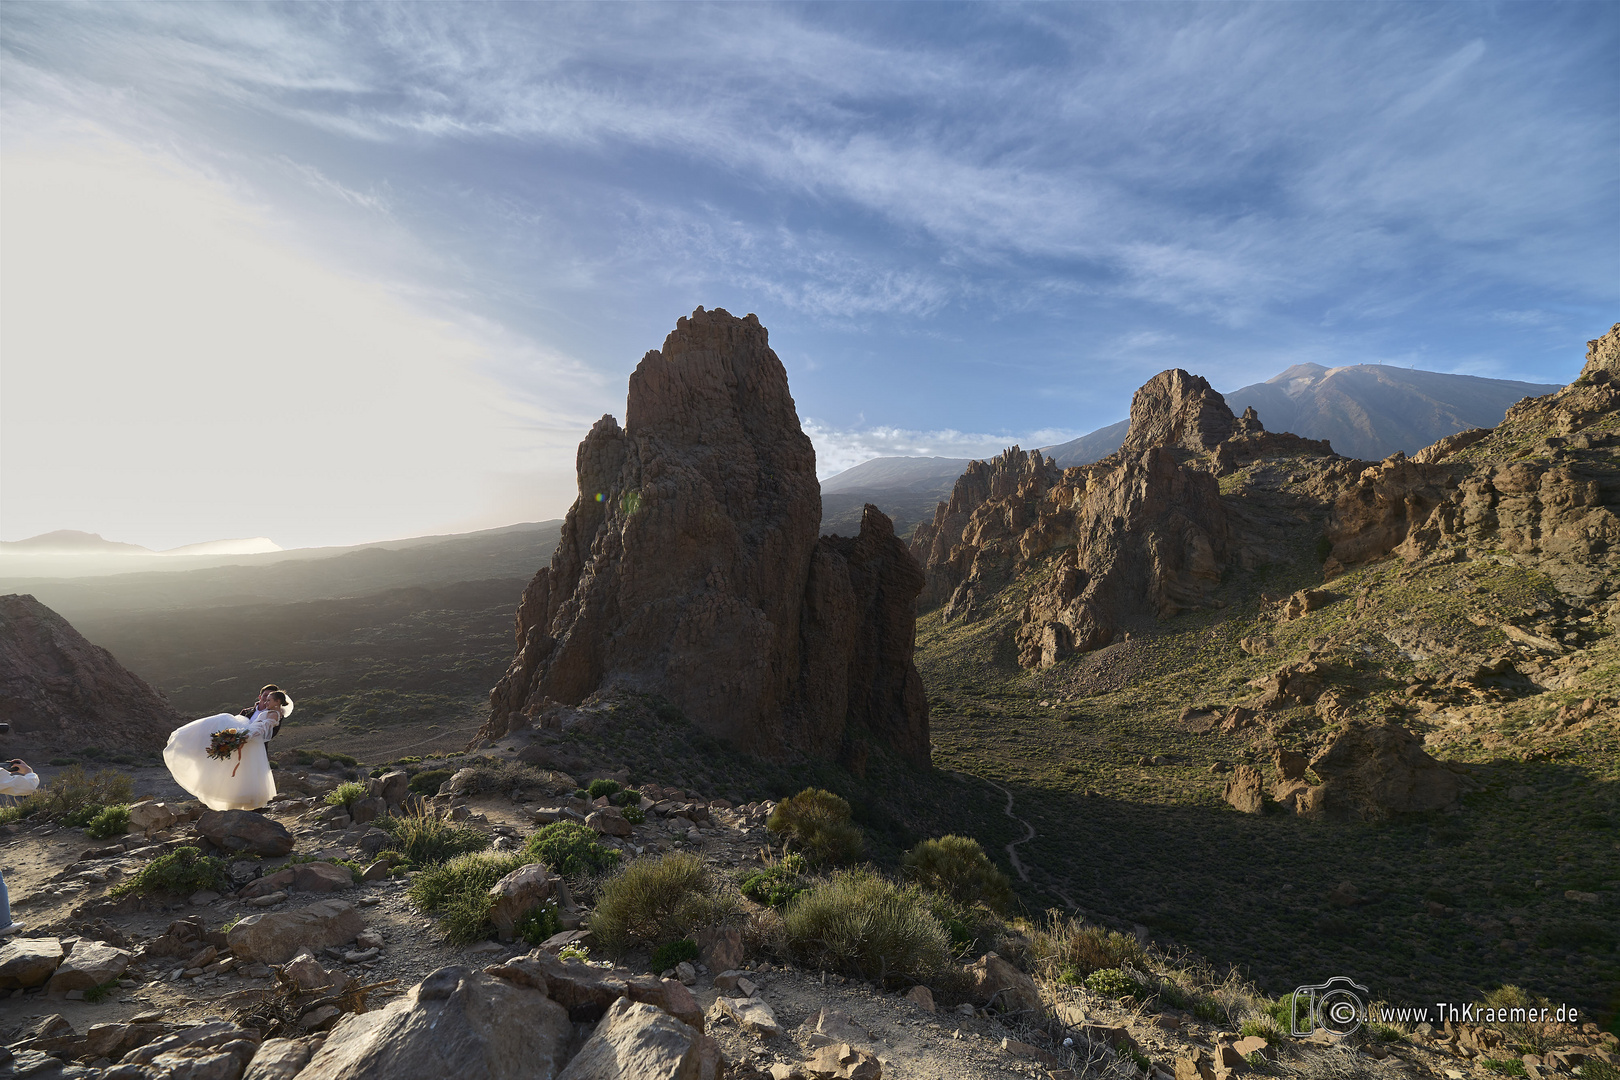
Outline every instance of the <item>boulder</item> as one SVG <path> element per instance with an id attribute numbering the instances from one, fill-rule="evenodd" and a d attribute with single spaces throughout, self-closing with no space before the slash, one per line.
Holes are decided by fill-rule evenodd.
<path id="1" fill-rule="evenodd" d="M 729 1019 L 745 1031 L 764 1037 L 773 1037 L 782 1034 L 782 1028 L 770 1006 L 759 998 L 731 998 L 722 996 L 717 998 L 711 1008 L 709 1016 Z"/>
<path id="2" fill-rule="evenodd" d="M 369 797 L 358 800 L 353 804 L 351 818 L 353 823 L 368 823 L 386 814 L 389 808 L 387 803 L 380 797 Z"/>
<path id="3" fill-rule="evenodd" d="M 572 1032 L 566 1010 L 539 991 L 463 967 L 444 967 L 430 974 L 423 982 L 379 1010 L 346 1014 L 334 1024 L 324 1044 L 298 1075 L 298 1080 L 442 1080 L 446 1077 L 475 1077 L 481 1080 L 517 1080 L 556 1075 L 563 1069 Z"/>
<path id="4" fill-rule="evenodd" d="M 1271 796 L 1274 801 L 1285 808 L 1299 815 L 1309 815 L 1323 810 L 1326 789 L 1325 785 L 1312 785 L 1302 780 L 1282 780 L 1273 786 Z"/>
<path id="5" fill-rule="evenodd" d="M 622 998 L 613 1003 L 588 1040 L 557 1080 L 714 1080 L 719 1075 L 719 1048 L 707 1035 L 652 1006 Z"/>
<path id="6" fill-rule="evenodd" d="M 1278 748 L 1274 753 L 1273 761 L 1280 780 L 1293 781 L 1303 780 L 1309 764 L 1309 758 L 1304 754 Z"/>
<path id="7" fill-rule="evenodd" d="M 172 921 L 164 932 L 141 948 L 142 958 L 157 957 L 189 958 L 199 951 L 205 939 L 205 925 L 201 917 L 195 916 Z"/>
<path id="8" fill-rule="evenodd" d="M 801 1074 L 815 1080 L 881 1080 L 882 1074 L 880 1060 L 871 1052 L 846 1043 L 823 1046 L 797 1067 Z"/>
<path id="9" fill-rule="evenodd" d="M 919 984 L 908 990 L 904 996 L 923 1011 L 929 1013 L 935 1012 L 935 1003 L 930 989 L 926 986 Z"/>
<path id="10" fill-rule="evenodd" d="M 1235 808 L 1243 812 L 1256 814 L 1261 812 L 1263 808 L 1265 787 L 1260 772 L 1251 766 L 1244 764 L 1236 767 L 1228 779 L 1223 792 L 1223 799 Z"/>
<path id="11" fill-rule="evenodd" d="M 1216 1075 L 1210 1053 L 1200 1048 L 1194 1047 L 1177 1059 L 1174 1068 L 1175 1080 L 1216 1080 Z"/>
<path id="12" fill-rule="evenodd" d="M 308 1062 L 313 1052 L 313 1047 L 310 1039 L 273 1038 L 261 1043 L 242 1080 L 293 1080 Z"/>
<path id="13" fill-rule="evenodd" d="M 240 810 L 207 811 L 197 819 L 195 827 L 197 832 L 216 847 L 229 852 L 274 857 L 285 855 L 293 850 L 294 840 L 290 832 L 278 822 L 256 812 Z"/>
<path id="14" fill-rule="evenodd" d="M 995 1007 L 1005 1012 L 1031 1012 L 1039 1016 L 1044 1008 L 1038 989 L 1030 976 L 1026 974 L 994 952 L 989 952 L 973 964 L 966 967 L 965 972 L 971 984 L 972 998 L 985 1008 Z"/>
<path id="15" fill-rule="evenodd" d="M 324 968 L 313 956 L 307 952 L 287 962 L 282 968 L 282 975 L 301 991 L 311 991 L 323 989 L 332 985 L 334 980 L 331 972 Z"/>
<path id="16" fill-rule="evenodd" d="M 257 1031 L 216 1020 L 170 1034 L 127 1052 L 117 1066 L 106 1071 L 107 1080 L 234 1080 L 240 1077 L 258 1049 L 260 1037 Z"/>
<path id="17" fill-rule="evenodd" d="M 586 824 L 600 834 L 620 837 L 632 835 L 633 827 L 617 807 L 607 806 L 590 813 L 586 819 Z"/>
<path id="18" fill-rule="evenodd" d="M 63 992 L 73 990 L 88 990 L 121 977 L 134 957 L 131 952 L 100 942 L 82 938 L 74 946 L 50 978 L 47 989 L 52 992 Z"/>
<path id="19" fill-rule="evenodd" d="M 742 750 L 772 758 L 795 752 L 823 759 L 845 756 L 847 729 L 857 729 L 920 765 L 929 761 L 927 704 L 913 660 L 916 600 L 924 577 L 884 514 L 868 506 L 857 538 L 820 537 L 821 502 L 813 446 L 801 428 L 783 367 L 757 318 L 699 308 L 641 361 L 630 379 L 624 426 L 605 415 L 581 444 L 577 459 L 579 498 L 569 511 L 551 564 L 538 572 L 519 601 L 516 657 L 491 696 L 491 714 L 478 736 L 491 743 L 559 705 L 573 709 L 595 693 L 621 688 L 665 697 L 704 732 Z"/>
<path id="20" fill-rule="evenodd" d="M 271 964 L 282 964 L 305 946 L 313 950 L 349 943 L 365 928 L 363 919 L 353 904 L 337 900 L 325 900 L 300 909 L 246 916 L 228 932 L 229 947 L 238 958 L 247 962 L 258 961 Z"/>
<path id="21" fill-rule="evenodd" d="M 130 805 L 129 811 L 129 829 L 134 832 L 139 832 L 149 835 L 171 827 L 178 819 L 178 815 L 173 807 L 164 802 L 148 800 Z"/>
<path id="22" fill-rule="evenodd" d="M 543 864 L 536 862 L 521 867 L 508 874 L 490 888 L 489 894 L 493 901 L 490 916 L 502 941 L 514 940 L 516 922 L 554 895 L 557 878 Z"/>
<path id="23" fill-rule="evenodd" d="M 62 961 L 65 952 L 58 938 L 12 938 L 0 947 L 0 989 L 11 990 L 45 985 Z"/>
<path id="24" fill-rule="evenodd" d="M 376 778 L 371 779 L 368 784 L 368 795 L 382 799 L 389 809 L 398 809 L 410 793 L 409 787 L 410 777 L 406 769 L 393 769 Z"/>
<path id="25" fill-rule="evenodd" d="M 700 959 L 712 971 L 723 971 L 740 968 L 745 958 L 744 945 L 741 930 L 736 927 L 721 926 L 707 928 L 698 932 L 696 936 Z"/>
<path id="26" fill-rule="evenodd" d="M 266 896 L 280 891 L 293 890 L 304 892 L 324 893 L 350 888 L 354 884 L 352 872 L 347 868 L 327 861 L 294 864 L 252 882 L 239 893 L 240 898 L 249 899 Z"/>
<path id="27" fill-rule="evenodd" d="M 173 1032 L 178 1025 L 164 1023 L 159 1021 L 144 1020 L 138 1023 L 108 1023 L 92 1025 L 85 1034 L 82 1046 L 76 1055 L 80 1057 L 118 1059 L 125 1053 L 137 1047 L 146 1045 Z"/>
<path id="28" fill-rule="evenodd" d="M 1420 739 L 1396 724 L 1351 721 L 1310 765 L 1323 780 L 1322 805 L 1330 812 L 1376 818 L 1385 814 L 1440 810 L 1455 804 L 1462 792 L 1460 776 L 1424 752 Z"/>
<path id="29" fill-rule="evenodd" d="M 563 961 L 544 949 L 536 949 L 523 958 L 536 964 L 546 980 L 550 998 L 565 1007 L 574 1022 L 594 1023 L 602 1017 L 615 1000 L 624 998 L 653 1005 L 699 1030 L 704 1030 L 704 1015 L 690 992 L 679 981 L 648 975 L 639 975 L 617 968 L 603 968 L 581 963 Z"/>

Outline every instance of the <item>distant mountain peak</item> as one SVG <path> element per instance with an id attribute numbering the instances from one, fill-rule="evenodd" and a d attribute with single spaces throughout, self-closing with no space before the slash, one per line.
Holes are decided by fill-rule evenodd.
<path id="1" fill-rule="evenodd" d="M 0 542 L 0 550 L 13 551 L 18 553 L 57 554 L 152 554 L 150 549 L 137 545 L 106 540 L 98 534 L 72 530 L 57 530 L 18 541 Z"/>

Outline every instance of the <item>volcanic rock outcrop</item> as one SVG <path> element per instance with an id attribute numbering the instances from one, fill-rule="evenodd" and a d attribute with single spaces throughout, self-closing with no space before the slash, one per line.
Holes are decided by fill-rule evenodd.
<path id="1" fill-rule="evenodd" d="M 914 603 L 924 576 L 884 515 L 868 505 L 857 538 L 819 537 L 820 501 L 813 447 L 802 431 L 783 368 L 756 317 L 699 308 L 643 359 L 630 378 L 625 427 L 604 415 L 577 452 L 579 497 L 567 516 L 556 553 L 525 590 L 516 619 L 517 654 L 508 673 L 491 693 L 491 715 L 479 737 L 491 740 L 540 717 L 556 703 L 573 706 L 600 692 L 621 691 L 662 695 L 705 731 L 751 753 L 774 757 L 790 752 L 861 760 L 867 739 L 887 744 L 912 761 L 928 761 L 928 709 L 913 661 Z"/>
<path id="2" fill-rule="evenodd" d="M 1588 345 L 1587 360 L 1579 379 L 1554 394 L 1518 402 L 1495 430 L 1464 432 L 1435 444 L 1409 459 L 1399 454 L 1366 468 L 1334 505 L 1326 536 L 1333 547 L 1325 568 L 1329 575 L 1394 554 L 1411 561 L 1454 554 L 1475 557 L 1498 553 L 1547 573 L 1566 592 L 1584 596 L 1605 592 L 1620 575 L 1620 323 Z"/>
<path id="3" fill-rule="evenodd" d="M 1327 443 L 1267 432 L 1251 409 L 1239 419 L 1204 379 L 1175 368 L 1153 377 L 1133 397 L 1129 430 L 1120 451 L 1094 464 L 1060 470 L 1037 451 L 1025 454 L 1015 447 L 988 463 L 976 462 L 961 476 L 949 502 L 939 505 L 933 522 L 917 528 L 911 548 L 929 574 L 924 603 L 945 603 L 945 618 L 977 617 L 986 601 L 1022 569 L 1057 551 L 1048 572 L 1036 583 L 1022 611 L 1016 633 L 1020 665 L 1046 668 L 1073 652 L 1099 648 L 1134 623 L 1208 605 L 1224 566 L 1237 553 L 1233 525 L 1222 501 L 1218 477 L 1262 457 L 1292 455 L 1333 458 Z"/>
<path id="4" fill-rule="evenodd" d="M 62 617 L 30 595 L 0 595 L 0 722 L 11 723 L 17 743 L 42 746 L 148 750 L 161 747 L 180 720 L 161 693 L 124 667 L 107 650 L 89 642 Z"/>

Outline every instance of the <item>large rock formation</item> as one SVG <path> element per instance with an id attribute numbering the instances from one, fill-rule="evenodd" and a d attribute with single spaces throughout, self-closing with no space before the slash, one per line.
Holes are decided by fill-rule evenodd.
<path id="1" fill-rule="evenodd" d="M 1153 377 L 1133 398 L 1130 426 L 1120 451 L 1094 464 L 1060 470 L 1037 451 L 1026 455 L 1014 447 L 995 460 L 971 465 L 933 519 L 915 532 L 911 549 L 928 571 L 925 603 L 944 603 L 946 618 L 977 617 L 987 601 L 1017 573 L 1057 552 L 1025 603 L 1016 632 L 1020 664 L 1047 668 L 1072 652 L 1097 649 L 1133 623 L 1208 605 L 1223 569 L 1237 548 L 1217 477 L 1266 456 L 1334 456 L 1326 443 L 1266 432 L 1252 409 L 1239 419 L 1205 380 L 1176 368 Z"/>
<path id="2" fill-rule="evenodd" d="M 1335 503 L 1326 535 L 1333 547 L 1326 567 L 1329 575 L 1394 554 L 1411 561 L 1441 555 L 1503 555 L 1549 574 L 1566 592 L 1585 595 L 1608 592 L 1620 574 L 1620 323 L 1588 345 L 1587 361 L 1578 380 L 1554 394 L 1520 401 L 1495 430 L 1459 433 L 1408 458 L 1398 454 L 1365 469 Z"/>
<path id="3" fill-rule="evenodd" d="M 756 317 L 699 309 L 641 361 L 630 380 L 625 427 L 603 416 L 578 449 L 579 498 L 568 513 L 557 552 L 526 589 L 517 616 L 517 656 L 491 697 L 491 716 L 480 737 L 493 739 L 540 716 L 553 702 L 572 706 L 601 691 L 660 694 L 706 731 L 753 753 L 774 757 L 790 750 L 821 757 L 858 752 L 864 738 L 876 738 L 918 762 L 928 759 L 927 706 L 913 662 L 913 604 L 924 578 L 884 515 L 867 506 L 858 538 L 818 537 L 820 502 L 812 445 L 802 431 L 782 366 Z"/>
<path id="4" fill-rule="evenodd" d="M 79 749 L 87 744 L 108 749 L 160 749 L 180 719 L 162 694 L 124 667 L 107 650 L 89 642 L 63 618 L 30 595 L 0 595 L 0 722 L 11 723 L 17 745 Z"/>

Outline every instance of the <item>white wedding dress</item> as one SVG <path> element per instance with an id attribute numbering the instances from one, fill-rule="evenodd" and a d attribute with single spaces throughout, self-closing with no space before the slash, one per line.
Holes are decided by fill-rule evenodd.
<path id="1" fill-rule="evenodd" d="M 176 782 L 212 810 L 257 809 L 268 804 L 276 793 L 265 744 L 280 720 L 291 714 L 293 707 L 290 702 L 279 710 L 257 710 L 250 719 L 237 714 L 222 713 L 199 719 L 178 728 L 171 734 L 164 752 L 164 760 Z M 246 727 L 250 740 L 226 760 L 216 760 L 207 755 L 213 734 L 224 729 Z"/>

